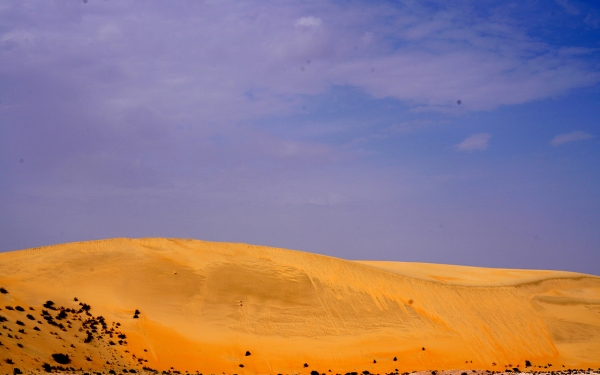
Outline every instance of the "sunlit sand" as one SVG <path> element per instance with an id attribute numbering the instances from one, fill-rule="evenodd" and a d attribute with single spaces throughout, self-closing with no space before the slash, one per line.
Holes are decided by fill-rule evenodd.
<path id="1" fill-rule="evenodd" d="M 0 373 L 13 373 L 13 368 L 41 371 L 43 365 L 106 372 L 110 369 L 154 370 L 212 374 L 307 374 L 314 370 L 321 374 L 372 373 L 455 370 L 459 371 L 554 371 L 600 367 L 600 277 L 569 272 L 495 269 L 418 263 L 351 261 L 309 253 L 249 245 L 174 239 L 113 239 L 52 246 L 0 254 L 0 286 L 7 292 L 0 294 L 0 316 L 7 320 L 0 323 Z M 69 363 L 62 365 L 51 356 L 57 353 L 69 355 Z"/>

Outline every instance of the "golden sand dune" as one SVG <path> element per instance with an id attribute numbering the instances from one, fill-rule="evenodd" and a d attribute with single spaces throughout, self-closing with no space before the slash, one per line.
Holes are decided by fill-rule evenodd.
<path id="1" fill-rule="evenodd" d="M 114 367 L 149 368 L 220 374 L 268 373 L 297 374 L 315 371 L 331 374 L 368 371 L 372 373 L 434 369 L 477 369 L 502 370 L 531 363 L 534 370 L 552 364 L 552 369 L 598 367 L 600 363 L 600 277 L 569 272 L 510 270 L 412 263 L 351 261 L 303 252 L 248 245 L 169 239 L 114 239 L 59 245 L 0 254 L 0 284 L 8 293 L 0 295 L 0 315 L 8 320 L 0 331 L 0 373 L 12 366 L 38 369 L 43 363 L 56 364 L 50 354 L 69 354 L 73 368 L 104 369 Z M 47 300 L 53 301 L 55 310 L 43 307 Z M 56 318 L 64 306 L 63 320 Z M 82 311 L 83 302 L 92 308 Z M 52 317 L 42 316 L 44 310 Z"/>

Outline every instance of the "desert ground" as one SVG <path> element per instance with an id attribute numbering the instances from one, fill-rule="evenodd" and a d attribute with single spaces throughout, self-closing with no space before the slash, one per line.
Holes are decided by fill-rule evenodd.
<path id="1" fill-rule="evenodd" d="M 243 244 L 205 242 L 185 239 L 110 239 L 52 246 L 0 253 L 0 374 L 29 373 L 117 373 L 290 374 L 378 374 L 405 373 L 447 375 L 532 372 L 552 374 L 600 372 L 600 276 L 558 271 L 495 269 L 434 264 L 346 260 L 311 253 Z"/>

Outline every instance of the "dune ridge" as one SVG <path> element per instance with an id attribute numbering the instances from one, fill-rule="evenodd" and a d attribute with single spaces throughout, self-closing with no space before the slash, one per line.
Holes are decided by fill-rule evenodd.
<path id="1" fill-rule="evenodd" d="M 56 346 L 61 340 L 47 337 L 50 326 L 37 324 L 42 331 L 21 336 L 22 349 L 2 335 L 4 350 L 8 347 L 22 368 L 40 368 L 40 362 L 52 362 L 51 351 L 69 352 L 78 367 L 103 370 L 117 365 L 162 370 L 174 369 L 211 373 L 283 374 L 360 372 L 383 373 L 422 370 L 474 369 L 502 371 L 514 367 L 525 369 L 526 360 L 533 365 L 528 369 L 555 368 L 584 368 L 600 366 L 600 277 L 560 271 L 507 270 L 417 263 L 352 261 L 304 252 L 243 244 L 205 242 L 196 240 L 160 239 L 114 239 L 55 245 L 0 254 L 0 285 L 10 292 L 0 295 L 1 312 L 11 325 L 20 315 L 3 307 L 21 304 L 35 309 L 37 320 L 47 299 L 68 309 L 79 309 L 75 297 L 91 306 L 90 313 L 116 325 L 127 337 L 127 343 L 105 346 L 100 339 L 88 344 L 73 321 L 73 331 L 59 332 L 72 346 Z"/>

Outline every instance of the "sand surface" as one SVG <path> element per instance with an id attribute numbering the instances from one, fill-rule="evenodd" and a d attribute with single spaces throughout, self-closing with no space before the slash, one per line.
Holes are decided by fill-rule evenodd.
<path id="1" fill-rule="evenodd" d="M 351 261 L 309 253 L 241 244 L 218 243 L 176 239 L 113 239 L 52 246 L 0 254 L 0 286 L 9 293 L 0 293 L 0 338 L 0 373 L 13 373 L 13 369 L 41 371 L 41 365 L 61 366 L 50 355 L 67 353 L 71 362 L 63 367 L 107 373 L 108 369 L 160 370 L 210 374 L 307 374 L 317 370 L 320 374 L 383 373 L 461 369 L 465 370 L 502 371 L 510 367 L 530 371 L 600 368 L 600 277 L 569 272 L 495 269 L 418 263 Z M 53 310 L 42 306 L 51 299 Z"/>

